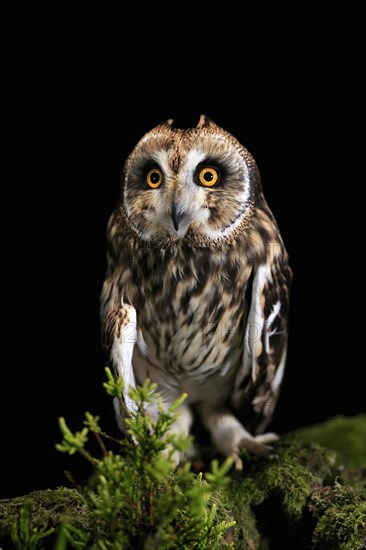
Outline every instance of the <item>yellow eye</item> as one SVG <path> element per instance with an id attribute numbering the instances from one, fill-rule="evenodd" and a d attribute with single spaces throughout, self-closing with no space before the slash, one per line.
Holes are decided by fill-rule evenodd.
<path id="1" fill-rule="evenodd" d="M 160 169 L 158 168 L 153 168 L 147 173 L 146 177 L 146 181 L 148 185 L 152 188 L 158 188 L 161 184 L 163 180 L 163 175 Z"/>
<path id="2" fill-rule="evenodd" d="M 198 176 L 198 180 L 200 184 L 207 187 L 211 187 L 215 185 L 219 180 L 219 173 L 215 168 L 211 167 L 205 167 L 199 172 Z"/>

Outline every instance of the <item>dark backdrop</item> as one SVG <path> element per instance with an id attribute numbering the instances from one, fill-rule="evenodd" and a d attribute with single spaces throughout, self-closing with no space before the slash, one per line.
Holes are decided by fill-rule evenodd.
<path id="1" fill-rule="evenodd" d="M 39 26 L 37 3 L 29 3 L 4 17 L 4 43 L 10 56 L 4 66 L 4 163 L 6 176 L 3 218 L 5 236 L 3 269 L 6 280 L 2 295 L 9 308 L 3 310 L 3 368 L 4 412 L 2 416 L 2 497 L 67 483 L 63 470 L 70 469 L 78 480 L 88 474 L 81 459 L 61 455 L 53 447 L 60 438 L 56 419 L 63 414 L 73 429 L 81 427 L 85 409 L 102 416 L 105 428 L 115 430 L 112 406 L 102 389 L 104 358 L 100 346 L 98 308 L 99 296 L 106 265 L 105 225 L 116 200 L 123 161 L 140 137 L 160 121 L 172 117 L 181 128 L 195 125 L 201 112 L 207 114 L 246 145 L 259 164 L 265 195 L 276 217 L 290 256 L 294 275 L 288 367 L 272 428 L 281 433 L 340 414 L 354 414 L 365 409 L 364 390 L 358 380 L 359 365 L 353 354 L 356 331 L 349 308 L 353 257 L 344 242 L 354 222 L 349 214 L 350 160 L 355 144 L 351 127 L 358 111 L 356 76 L 340 53 L 343 47 L 336 35 L 323 40 L 323 24 L 310 19 L 307 30 L 278 25 L 272 37 L 262 29 L 261 20 L 251 21 L 252 38 L 239 27 L 230 32 L 229 23 L 217 15 L 214 27 L 204 20 L 166 26 L 145 13 L 143 24 L 134 13 L 128 16 L 96 7 L 53 8 L 51 13 L 42 8 Z M 220 29 L 224 26 L 231 38 L 220 40 Z"/>

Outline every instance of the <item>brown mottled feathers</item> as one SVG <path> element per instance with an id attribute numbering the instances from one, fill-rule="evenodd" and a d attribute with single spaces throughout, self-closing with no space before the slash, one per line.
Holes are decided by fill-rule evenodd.
<path id="1" fill-rule="evenodd" d="M 286 359 L 287 339 L 287 320 L 291 274 L 285 249 L 276 223 L 262 193 L 258 170 L 252 156 L 233 136 L 202 115 L 196 128 L 185 130 L 174 128 L 170 119 L 144 136 L 126 162 L 122 179 L 121 199 L 108 224 L 108 267 L 101 297 L 101 314 L 105 343 L 117 371 L 127 372 L 130 367 L 137 382 L 142 383 L 147 375 L 156 381 L 162 396 L 168 402 L 187 390 L 187 403 L 214 402 L 217 409 L 224 406 L 235 413 L 246 429 L 262 432 L 271 418 L 279 393 Z M 134 347 L 128 352 L 132 357 L 132 367 L 128 361 L 121 335 L 126 303 L 133 307 L 137 315 Z M 220 184 L 211 190 L 197 185 L 197 169 L 209 165 L 220 171 Z M 146 167 L 157 166 L 164 173 L 164 181 L 160 189 L 149 189 L 145 182 Z M 179 210 L 181 222 L 178 231 L 174 230 L 171 219 L 174 208 Z M 239 447 L 233 440 L 223 452 Z M 217 428 L 211 418 L 207 425 L 214 433 Z"/>

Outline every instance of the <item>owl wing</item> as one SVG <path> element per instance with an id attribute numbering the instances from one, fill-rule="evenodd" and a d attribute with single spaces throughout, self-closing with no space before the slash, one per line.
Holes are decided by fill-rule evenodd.
<path id="1" fill-rule="evenodd" d="M 122 288 L 123 282 L 129 272 L 128 268 L 129 262 L 124 256 L 129 249 L 129 242 L 125 234 L 121 232 L 118 212 L 114 211 L 109 220 L 107 231 L 108 250 L 107 259 L 107 270 L 101 294 L 100 314 L 102 333 L 102 343 L 107 353 L 107 362 L 113 369 L 116 376 L 121 376 L 124 383 L 123 392 L 119 399 L 114 399 L 115 410 L 118 424 L 121 430 L 125 431 L 124 419 L 135 412 L 137 406 L 128 396 L 130 387 L 134 388 L 136 384 L 132 361 L 133 350 L 139 335 L 137 327 L 136 310 L 128 301 L 124 301 Z"/>
<path id="2" fill-rule="evenodd" d="M 282 244 L 272 248 L 272 253 L 265 263 L 261 263 L 253 271 L 251 288 L 248 292 L 248 301 L 250 305 L 246 328 L 242 363 L 237 373 L 232 399 L 232 403 L 235 409 L 241 409 L 244 422 L 258 433 L 263 432 L 272 417 L 279 393 L 285 367 L 287 348 L 287 334 L 289 295 L 292 273 L 288 264 L 287 254 Z"/>

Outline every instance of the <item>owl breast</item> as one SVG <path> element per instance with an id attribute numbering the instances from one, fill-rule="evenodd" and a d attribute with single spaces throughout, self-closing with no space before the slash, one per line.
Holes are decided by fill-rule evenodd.
<path id="1" fill-rule="evenodd" d="M 173 250 L 145 251 L 143 258 L 136 258 L 125 293 L 137 312 L 137 327 L 146 346 L 138 344 L 135 348 L 133 360 L 134 368 L 138 381 L 142 383 L 148 377 L 159 384 L 161 390 L 175 391 L 178 397 L 183 391 L 188 392 L 188 402 L 200 401 L 204 394 L 206 398 L 211 397 L 206 393 L 218 391 L 221 399 L 225 400 L 230 389 L 230 382 L 242 357 L 247 309 L 245 292 L 251 269 L 238 254 L 177 248 Z M 212 383 L 217 377 L 217 383 Z"/>

